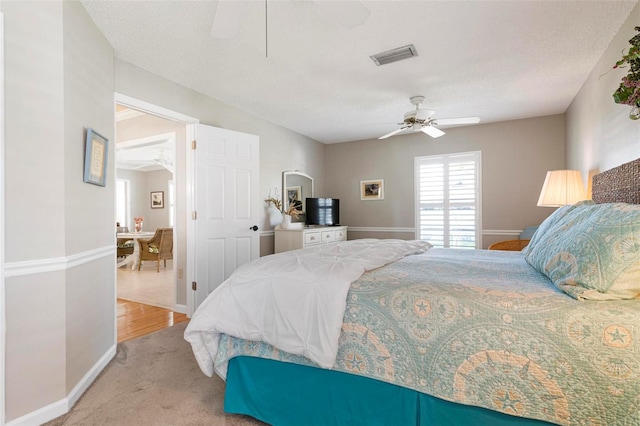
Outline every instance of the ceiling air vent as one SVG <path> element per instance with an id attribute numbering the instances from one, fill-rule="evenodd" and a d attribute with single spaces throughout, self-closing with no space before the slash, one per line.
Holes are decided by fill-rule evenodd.
<path id="1" fill-rule="evenodd" d="M 370 57 L 378 66 L 387 64 L 410 58 L 419 55 L 414 45 L 410 43 L 410 45 L 405 46 L 394 49 L 370 56 Z"/>

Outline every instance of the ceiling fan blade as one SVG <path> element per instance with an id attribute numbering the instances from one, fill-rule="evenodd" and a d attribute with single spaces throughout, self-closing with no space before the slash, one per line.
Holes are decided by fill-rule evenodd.
<path id="1" fill-rule="evenodd" d="M 443 125 L 466 124 L 476 124 L 480 122 L 480 118 L 478 117 L 466 117 L 462 118 L 451 118 L 437 119 L 433 120 L 438 124 L 436 125 Z"/>
<path id="2" fill-rule="evenodd" d="M 430 125 L 429 125 L 422 127 L 420 130 L 433 138 L 437 138 L 442 136 L 446 133 L 441 130 L 437 128 Z"/>
<path id="3" fill-rule="evenodd" d="M 378 138 L 379 139 L 385 139 L 401 132 L 411 127 L 412 126 L 405 126 L 393 131 Z"/>
<path id="4" fill-rule="evenodd" d="M 245 2 L 218 0 L 211 31 L 211 36 L 220 39 L 229 39 L 234 37 L 238 34 L 242 17 L 244 15 L 246 7 Z"/>
<path id="5" fill-rule="evenodd" d="M 415 119 L 420 120 L 426 120 L 430 118 L 435 112 L 434 110 L 424 109 L 416 109 Z"/>

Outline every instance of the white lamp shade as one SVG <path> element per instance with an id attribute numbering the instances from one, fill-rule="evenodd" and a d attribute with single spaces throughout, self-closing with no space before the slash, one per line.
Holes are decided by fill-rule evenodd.
<path id="1" fill-rule="evenodd" d="M 550 207 L 558 207 L 578 202 L 587 199 L 586 193 L 580 172 L 576 170 L 555 170 L 553 171 L 548 171 L 541 191 L 537 206 Z"/>

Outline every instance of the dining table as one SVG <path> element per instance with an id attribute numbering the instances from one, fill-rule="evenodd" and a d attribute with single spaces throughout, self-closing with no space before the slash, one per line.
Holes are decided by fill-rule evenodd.
<path id="1" fill-rule="evenodd" d="M 142 231 L 140 232 L 133 232 L 117 233 L 117 239 L 133 240 L 134 246 L 133 254 L 127 256 L 122 260 L 118 261 L 117 266 L 119 268 L 131 264 L 131 269 L 136 270 L 140 261 L 140 252 L 138 240 L 141 239 L 146 239 L 150 238 L 154 236 L 155 232 L 146 232 Z"/>

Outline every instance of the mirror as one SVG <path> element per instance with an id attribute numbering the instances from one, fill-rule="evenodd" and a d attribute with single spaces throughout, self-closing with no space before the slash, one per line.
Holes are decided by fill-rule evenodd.
<path id="1" fill-rule="evenodd" d="M 286 171 L 282 173 L 282 199 L 283 211 L 286 212 L 289 207 L 290 202 L 294 202 L 297 209 L 303 212 L 295 221 L 300 222 L 305 222 L 306 198 L 314 196 L 314 189 L 313 178 L 304 173 L 297 171 Z"/>

